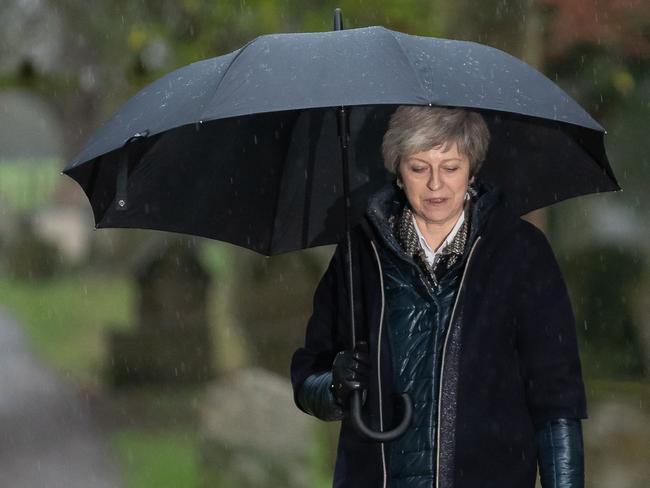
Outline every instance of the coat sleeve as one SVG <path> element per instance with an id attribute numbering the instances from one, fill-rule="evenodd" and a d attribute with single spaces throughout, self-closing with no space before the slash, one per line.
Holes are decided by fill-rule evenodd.
<path id="1" fill-rule="evenodd" d="M 301 387 L 309 377 L 313 378 L 331 370 L 334 357 L 342 348 L 336 341 L 338 322 L 338 290 L 339 284 L 337 266 L 339 259 L 338 249 L 332 258 L 326 271 L 316 289 L 313 302 L 313 311 L 307 325 L 304 346 L 295 351 L 291 363 L 291 378 L 295 403 L 302 410 L 313 415 L 314 413 L 305 410 L 298 400 Z"/>
<path id="2" fill-rule="evenodd" d="M 584 488 L 584 450 L 581 421 L 577 419 L 567 419 L 561 418 L 545 422 L 536 427 L 536 441 L 540 478 L 542 488 Z"/>
<path id="3" fill-rule="evenodd" d="M 577 342 L 575 321 L 565 283 L 551 247 L 544 234 L 530 223 L 523 221 L 525 230 L 524 245 L 521 249 L 522 254 L 519 281 L 520 300 L 516 317 L 517 325 L 517 347 L 521 372 L 524 383 L 526 397 L 532 420 L 537 424 L 548 420 L 562 418 L 587 418 L 586 401 Z"/>

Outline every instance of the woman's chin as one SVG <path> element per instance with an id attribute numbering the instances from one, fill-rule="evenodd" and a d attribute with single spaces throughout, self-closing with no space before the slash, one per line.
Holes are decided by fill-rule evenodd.
<path id="1" fill-rule="evenodd" d="M 451 220 L 457 218 L 462 210 L 456 212 L 452 212 L 448 209 L 439 208 L 441 209 L 427 209 L 422 212 L 418 212 L 418 216 L 427 223 L 438 224 L 443 224 L 447 223 Z"/>

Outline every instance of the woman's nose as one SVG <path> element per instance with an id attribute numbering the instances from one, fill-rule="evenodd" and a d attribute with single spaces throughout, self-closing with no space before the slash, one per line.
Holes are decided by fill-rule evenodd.
<path id="1" fill-rule="evenodd" d="M 434 170 L 432 170 L 427 184 L 428 188 L 433 191 L 439 189 L 441 185 L 441 180 L 438 171 Z"/>

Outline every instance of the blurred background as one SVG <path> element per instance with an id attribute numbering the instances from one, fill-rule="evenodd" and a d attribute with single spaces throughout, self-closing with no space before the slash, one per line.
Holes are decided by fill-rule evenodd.
<path id="1" fill-rule="evenodd" d="M 607 128 L 606 147 L 623 192 L 583 197 L 526 216 L 546 231 L 565 275 L 576 316 L 591 418 L 584 422 L 588 487 L 650 487 L 650 195 L 648 184 L 650 173 L 650 4 L 644 0 L 398 0 L 333 2 L 324 0 L 1 0 L 0 5 L 0 486 L 131 487 L 330 487 L 338 425 L 316 422 L 294 408 L 288 377 L 291 354 L 302 343 L 314 289 L 332 253 L 330 246 L 268 259 L 228 244 L 151 231 L 94 230 L 90 207 L 77 185 L 59 173 L 110 113 L 146 84 L 181 65 L 233 51 L 255 36 L 268 33 L 331 30 L 333 7 L 342 6 L 346 28 L 379 25 L 413 34 L 473 40 L 495 46 L 527 61 L 560 85 Z"/>

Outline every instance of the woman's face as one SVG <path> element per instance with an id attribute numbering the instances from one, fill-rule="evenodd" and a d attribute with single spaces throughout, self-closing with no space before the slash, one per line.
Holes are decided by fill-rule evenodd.
<path id="1" fill-rule="evenodd" d="M 398 170 L 406 196 L 416 218 L 424 223 L 441 225 L 452 224 L 456 221 L 462 210 L 469 179 L 470 164 L 467 157 L 459 153 L 456 142 L 448 145 L 443 144 L 411 155 L 401 161 Z"/>

